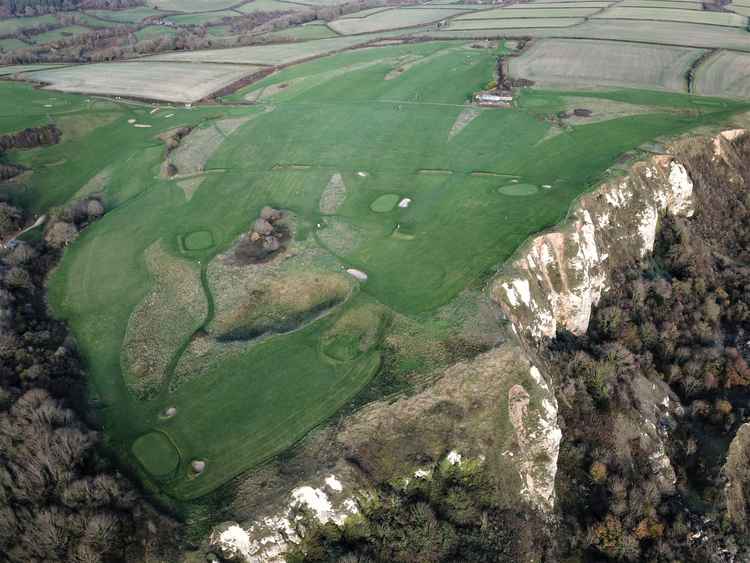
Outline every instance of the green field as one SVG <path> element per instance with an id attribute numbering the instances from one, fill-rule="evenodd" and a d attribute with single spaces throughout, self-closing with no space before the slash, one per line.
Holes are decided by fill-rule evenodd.
<path id="1" fill-rule="evenodd" d="M 278 0 L 255 0 L 237 7 L 236 10 L 242 13 L 247 14 L 260 11 L 273 12 L 279 11 L 284 12 L 308 10 L 308 7 L 301 4 L 280 1 Z"/>
<path id="2" fill-rule="evenodd" d="M 67 26 L 31 36 L 30 39 L 34 44 L 41 44 L 53 42 L 78 35 L 92 32 L 91 29 L 81 26 Z"/>
<path id="3" fill-rule="evenodd" d="M 29 46 L 28 44 L 18 39 L 12 38 L 8 39 L 0 39 L 0 51 L 12 51 L 16 49 L 24 48 L 28 48 Z"/>
<path id="4" fill-rule="evenodd" d="M 687 71 L 706 51 L 681 47 L 656 46 L 622 42 L 563 39 L 544 39 L 536 42 L 519 56 L 509 59 L 509 71 L 515 76 L 529 79 L 541 86 L 580 88 L 600 86 L 661 89 L 687 93 Z M 650 64 L 641 64 L 646 59 Z"/>
<path id="5" fill-rule="evenodd" d="M 165 36 L 174 36 L 177 32 L 174 28 L 163 26 L 153 25 L 149 25 L 138 30 L 135 34 L 138 40 L 152 39 Z"/>
<path id="6" fill-rule="evenodd" d="M 482 30 L 505 29 L 527 29 L 531 27 L 538 29 L 549 28 L 567 27 L 574 26 L 585 21 L 580 18 L 572 18 L 556 17 L 554 18 L 512 18 L 502 19 L 498 18 L 488 19 L 453 20 L 449 23 L 448 30 Z"/>
<path id="7" fill-rule="evenodd" d="M 277 40 L 303 41 L 310 40 L 332 38 L 338 35 L 322 23 L 314 23 L 294 27 L 265 34 L 261 37 Z"/>
<path id="8" fill-rule="evenodd" d="M 35 171 L 24 190 L 7 188 L 9 197 L 40 212 L 94 188 L 104 192 L 109 213 L 91 226 L 68 249 L 49 283 L 51 307 L 72 326 L 90 374 L 92 398 L 102 420 L 110 448 L 151 488 L 185 506 L 248 469 L 281 452 L 347 405 L 378 373 L 390 316 L 397 315 L 420 327 L 468 287 L 477 288 L 530 235 L 563 219 L 572 201 L 602 178 L 620 155 L 654 139 L 725 120 L 748 105 L 659 92 L 621 89 L 591 92 L 523 91 L 512 109 L 483 109 L 459 129 L 471 95 L 492 79 L 498 51 L 457 42 L 424 42 L 348 51 L 283 69 L 225 98 L 224 104 L 177 108 L 101 100 L 32 89 L 26 85 L 0 83 L 0 131 L 53 121 L 65 132 L 59 145 L 9 155 Z M 287 211 L 293 223 L 290 258 L 261 265 L 235 265 L 223 256 L 268 205 Z M 632 115 L 575 125 L 556 133 L 550 117 L 593 100 L 633 108 Z M 138 393 L 122 344 L 134 335 L 160 355 L 149 394 Z M 159 134 L 187 123 L 197 127 L 170 156 L 178 165 L 178 175 L 170 181 L 160 175 L 165 152 Z M 321 197 L 334 185 L 342 187 L 332 212 L 321 213 Z M 344 271 L 349 267 L 365 272 L 368 281 L 355 283 Z M 207 462 L 198 476 L 189 467 L 193 459 Z M 266 285 L 279 293 L 249 290 Z M 411 198 L 408 208 L 396 205 L 401 198 Z M 256 98 L 257 105 L 233 104 Z M 152 127 L 137 129 L 128 120 Z M 176 416 L 162 416 L 172 406 Z"/>
<path id="9" fill-rule="evenodd" d="M 10 18 L 0 20 L 0 35 L 9 35 L 21 30 L 28 29 L 41 24 L 56 24 L 57 22 L 56 18 L 52 15 L 43 15 L 43 16 Z"/>
<path id="10" fill-rule="evenodd" d="M 163 12 L 146 7 L 138 7 L 124 10 L 91 10 L 87 12 L 92 15 L 103 20 L 111 21 L 121 23 L 137 23 L 148 17 L 155 16 Z"/>
<path id="11" fill-rule="evenodd" d="M 179 15 L 167 16 L 165 19 L 173 22 L 178 25 L 202 25 L 222 22 L 226 18 L 240 17 L 240 14 L 232 10 L 225 10 L 201 14 L 202 13 L 194 14 Z"/>
<path id="12" fill-rule="evenodd" d="M 746 28 L 748 24 L 748 17 L 726 12 L 719 12 L 664 8 L 638 7 L 626 7 L 616 6 L 601 12 L 601 13 L 592 17 L 618 19 L 649 20 L 686 22 L 720 26 Z"/>
<path id="13" fill-rule="evenodd" d="M 419 9 L 413 8 L 411 9 L 395 9 L 375 12 L 360 18 L 344 18 L 334 21 L 329 24 L 332 29 L 343 35 L 350 35 L 368 33 L 387 30 L 411 27 L 440 21 L 454 15 L 463 13 L 462 9 L 430 8 Z"/>

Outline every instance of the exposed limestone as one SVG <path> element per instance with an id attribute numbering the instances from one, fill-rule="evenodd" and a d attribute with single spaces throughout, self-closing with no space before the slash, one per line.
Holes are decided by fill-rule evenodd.
<path id="1" fill-rule="evenodd" d="M 533 401 L 528 391 L 520 384 L 513 385 L 508 392 L 508 407 L 510 420 L 515 430 L 520 453 L 519 473 L 524 484 L 521 494 L 543 512 L 549 512 L 554 508 L 555 498 L 555 480 L 559 450 L 562 433 L 557 421 L 557 400 L 539 371 L 535 366 L 531 366 L 529 372 L 534 383 L 538 386 L 534 391 L 538 400 Z"/>
<path id="2" fill-rule="evenodd" d="M 554 336 L 559 328 L 581 335 L 587 330 L 592 309 L 599 301 L 609 282 L 612 265 L 643 257 L 653 250 L 659 217 L 666 213 L 690 217 L 693 212 L 693 182 L 676 155 L 654 155 L 646 161 L 635 164 L 627 178 L 614 180 L 604 184 L 596 191 L 581 198 L 570 214 L 570 220 L 556 230 L 537 236 L 518 251 L 518 257 L 495 281 L 492 289 L 493 297 L 502 307 L 516 332 L 535 341 Z M 727 139 L 724 134 L 716 139 Z M 734 139 L 738 133 L 731 132 Z"/>
<path id="3" fill-rule="evenodd" d="M 299 541 L 300 527 L 303 522 L 302 510 L 321 523 L 333 522 L 341 526 L 347 517 L 358 512 L 357 503 L 344 492 L 344 486 L 335 475 L 329 475 L 324 481 L 326 492 L 323 487 L 317 488 L 307 485 L 298 487 L 291 491 L 285 507 L 276 513 L 259 519 L 245 529 L 235 522 L 227 522 L 215 528 L 210 537 L 210 546 L 226 560 L 250 563 L 281 563 L 285 561 L 284 554 L 290 544 Z"/>

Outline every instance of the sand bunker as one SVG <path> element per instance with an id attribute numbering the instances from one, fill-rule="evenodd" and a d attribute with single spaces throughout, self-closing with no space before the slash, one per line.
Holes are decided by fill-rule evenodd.
<path id="1" fill-rule="evenodd" d="M 361 282 L 366 282 L 368 278 L 367 274 L 366 273 L 362 271 L 357 269 L 350 268 L 346 270 L 347 273 L 356 279 Z"/>

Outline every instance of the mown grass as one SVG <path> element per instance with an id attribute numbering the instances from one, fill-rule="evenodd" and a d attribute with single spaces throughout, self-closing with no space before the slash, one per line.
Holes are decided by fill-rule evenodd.
<path id="1" fill-rule="evenodd" d="M 485 111 L 450 140 L 448 134 L 471 94 L 492 79 L 497 52 L 449 43 L 426 43 L 353 51 L 286 69 L 229 98 L 240 99 L 257 88 L 288 83 L 267 99 L 274 111 L 258 106 L 165 109 L 150 116 L 148 106 L 85 101 L 84 97 L 41 92 L 10 84 L 2 85 L 0 126 L 46 122 L 47 116 L 67 118 L 68 138 L 58 146 L 10 155 L 36 169 L 27 189 L 12 195 L 39 212 L 69 200 L 92 176 L 111 165 L 111 179 L 104 188 L 110 212 L 81 234 L 65 255 L 49 284 L 52 309 L 72 326 L 81 347 L 111 446 L 124 462 L 135 463 L 131 449 L 139 435 L 163 431 L 178 448 L 182 459 L 172 478 L 150 484 L 183 504 L 205 495 L 238 474 L 285 450 L 353 399 L 380 369 L 382 345 L 359 346 L 377 316 L 363 315 L 356 335 L 336 336 L 335 323 L 355 307 L 376 304 L 414 322 L 452 300 L 466 287 L 475 287 L 528 236 L 561 220 L 576 197 L 593 185 L 621 154 L 659 137 L 719 121 L 745 106 L 730 102 L 719 105 L 693 105 L 690 97 L 638 91 L 587 92 L 580 95 L 629 99 L 664 111 L 571 128 L 551 138 L 545 113 L 558 109 L 569 92 L 524 92 L 517 108 Z M 298 237 L 322 242 L 334 219 L 358 234 L 334 249 L 341 266 L 363 269 L 370 276 L 357 295 L 335 311 L 294 331 L 244 346 L 170 391 L 168 384 L 151 400 L 138 401 L 125 385 L 120 362 L 122 342 L 130 315 L 154 286 L 142 253 L 158 240 L 169 253 L 206 264 L 244 232 L 265 204 L 292 211 L 299 219 Z M 156 135 L 169 128 L 210 118 L 258 114 L 225 139 L 207 161 L 204 181 L 189 201 L 176 183 L 158 178 L 164 148 Z M 320 215 L 319 198 L 335 172 L 341 174 L 348 193 L 335 218 Z M 413 199 L 409 207 L 376 214 L 370 205 L 385 193 Z M 498 191 L 513 175 L 523 184 L 552 185 L 521 198 Z M 412 66 L 391 80 L 384 80 L 406 55 L 426 56 L 445 48 L 451 51 Z M 184 252 L 185 236 L 210 229 L 213 245 Z M 187 466 L 192 459 L 207 460 L 206 471 L 194 477 Z M 131 116 L 154 127 L 137 130 L 126 122 Z M 174 405 L 178 414 L 166 420 L 159 414 Z M 335 70 L 367 61 L 372 64 L 340 73 Z M 42 108 L 52 96 L 60 107 Z M 442 170 L 442 174 L 419 173 L 425 170 Z M 390 364 L 390 373 L 403 373 Z M 59 167 L 44 167 L 65 160 Z"/>

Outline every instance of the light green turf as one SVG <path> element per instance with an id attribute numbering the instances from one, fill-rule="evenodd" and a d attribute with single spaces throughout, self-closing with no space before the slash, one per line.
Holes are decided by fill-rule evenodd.
<path id="1" fill-rule="evenodd" d="M 261 37 L 278 40 L 283 39 L 287 39 L 297 41 L 301 41 L 331 38 L 338 35 L 324 24 L 308 24 L 268 33 Z"/>
<path id="2" fill-rule="evenodd" d="M 200 231 L 195 231 L 185 236 L 183 240 L 183 244 L 186 250 L 192 251 L 195 250 L 204 250 L 214 246 L 214 241 L 211 232 L 206 230 L 198 230 Z"/>
<path id="3" fill-rule="evenodd" d="M 537 194 L 539 192 L 539 188 L 535 184 L 521 183 L 516 184 L 510 184 L 500 187 L 498 191 L 503 195 L 512 196 L 528 196 Z"/>
<path id="4" fill-rule="evenodd" d="M 75 15 L 80 19 L 80 25 L 82 25 L 94 29 L 101 28 L 114 27 L 120 24 L 110 21 L 106 21 L 87 13 L 79 13 Z"/>
<path id="5" fill-rule="evenodd" d="M 386 213 L 391 211 L 394 209 L 400 198 L 397 194 L 385 194 L 378 197 L 370 204 L 370 208 L 373 212 L 380 213 Z"/>
<path id="6" fill-rule="evenodd" d="M 74 36 L 92 32 L 92 30 L 86 27 L 76 25 L 74 26 L 69 26 L 56 29 L 32 36 L 29 39 L 38 45 L 51 42 L 58 41 L 62 39 L 69 38 Z"/>
<path id="7" fill-rule="evenodd" d="M 18 49 L 31 47 L 28 44 L 18 39 L 12 38 L 6 39 L 0 39 L 0 51 L 7 52 L 12 51 Z"/>
<path id="8" fill-rule="evenodd" d="M 146 7 L 139 7 L 123 10 L 91 10 L 86 12 L 100 19 L 121 23 L 136 23 L 141 21 L 146 18 L 160 14 L 163 12 Z"/>
<path id="9" fill-rule="evenodd" d="M 625 7 L 615 6 L 591 17 L 598 18 L 666 21 L 685 22 L 728 27 L 746 28 L 748 24 L 748 17 L 728 12 L 706 11 L 664 8 L 636 7 Z"/>
<path id="10" fill-rule="evenodd" d="M 334 30 L 343 35 L 351 35 L 411 27 L 439 21 L 464 12 L 459 8 L 454 9 L 440 8 L 408 9 L 395 9 L 376 12 L 361 18 L 345 18 L 333 21 L 328 25 Z"/>
<path id="11" fill-rule="evenodd" d="M 10 66 L 0 67 L 0 76 L 9 75 L 19 73 L 28 73 L 33 72 L 37 70 L 41 70 L 59 67 L 65 65 L 57 64 L 40 64 L 36 65 L 30 64 L 32 65 L 16 65 Z"/>
<path id="12" fill-rule="evenodd" d="M 192 14 L 168 16 L 165 19 L 173 22 L 179 25 L 201 25 L 205 24 L 218 23 L 222 21 L 226 18 L 230 18 L 239 17 L 241 14 L 231 10 L 225 10 L 201 14 Z"/>
<path id="13" fill-rule="evenodd" d="M 269 12 L 273 12 L 280 11 L 284 12 L 293 11 L 302 11 L 309 10 L 309 7 L 304 5 L 290 2 L 284 2 L 277 0 L 253 0 L 255 1 L 236 7 L 237 11 L 247 14 L 260 11 Z"/>
<path id="14" fill-rule="evenodd" d="M 448 136 L 471 94 L 492 79 L 497 53 L 449 42 L 415 44 L 355 50 L 284 69 L 230 97 L 229 101 L 267 90 L 259 105 L 169 109 L 150 115 L 150 107 L 97 101 L 91 108 L 83 96 L 55 94 L 57 107 L 43 108 L 51 94 L 12 84 L 0 84 L 0 125 L 46 122 L 46 111 L 62 124 L 63 144 L 9 156 L 35 170 L 27 189 L 10 194 L 39 212 L 70 199 L 89 179 L 106 170 L 109 178 L 103 187 L 110 211 L 72 243 L 49 282 L 51 306 L 73 329 L 90 374 L 92 397 L 100 409 L 109 444 L 122 461 L 141 471 L 132 451 L 135 440 L 151 432 L 164 432 L 179 450 L 180 462 L 173 475 L 156 481 L 140 471 L 146 484 L 183 503 L 205 495 L 235 476 L 282 451 L 346 405 L 379 370 L 380 343 L 364 351 L 343 327 L 354 326 L 364 334 L 380 321 L 369 315 L 349 326 L 343 319 L 356 308 L 374 303 L 410 317 L 415 324 L 469 286 L 477 286 L 530 235 L 559 221 L 575 198 L 599 180 L 620 155 L 658 137 L 715 122 L 746 106 L 713 100 L 702 106 L 689 96 L 633 91 L 595 92 L 600 96 L 651 107 L 651 113 L 577 127 L 552 137 L 547 117 L 567 107 L 565 98 L 593 93 L 528 92 L 519 96 L 519 108 L 483 111 L 456 135 Z M 297 330 L 242 347 L 173 388 L 171 367 L 154 398 L 142 402 L 127 390 L 121 372 L 121 349 L 128 319 L 155 284 L 142 254 L 157 241 L 169 253 L 205 266 L 244 232 L 265 204 L 294 212 L 301 240 L 336 254 L 340 268 L 358 268 L 369 278 L 346 304 Z M 254 116 L 222 142 L 204 165 L 209 172 L 189 200 L 176 182 L 158 178 L 164 150 L 156 135 L 171 127 L 236 116 Z M 335 216 L 320 215 L 320 197 L 337 172 L 348 190 Z M 370 204 L 387 193 L 412 198 L 410 207 L 374 214 Z M 521 184 L 553 186 L 524 197 L 509 197 L 498 190 L 516 176 Z M 210 231 L 214 247 L 184 251 L 183 238 L 197 231 Z M 330 234 L 337 227 L 357 233 L 352 245 L 336 245 Z M 191 459 L 207 460 L 206 471 L 193 477 L 188 466 Z M 153 125 L 152 129 L 134 129 L 126 119 Z M 178 414 L 166 420 L 159 414 L 174 405 Z M 406 68 L 390 80 L 394 68 Z"/>
<path id="15" fill-rule="evenodd" d="M 150 5 L 161 10 L 169 10 L 188 13 L 214 11 L 227 9 L 239 3 L 237 0 L 151 0 Z"/>
<path id="16" fill-rule="evenodd" d="M 136 439 L 133 444 L 132 449 L 133 454 L 147 472 L 154 477 L 163 477 L 168 476 L 176 470 L 180 462 L 180 458 L 179 453 L 164 432 L 149 432 Z"/>
<path id="17" fill-rule="evenodd" d="M 173 36 L 178 32 L 175 28 L 163 26 L 151 25 L 139 29 L 135 34 L 138 40 L 154 39 L 155 38 L 167 36 Z"/>
<path id="18" fill-rule="evenodd" d="M 41 24 L 58 24 L 56 19 L 53 15 L 49 14 L 48 15 L 29 17 L 19 17 L 0 20 L 0 35 L 8 35 L 24 29 L 29 29 Z"/>

